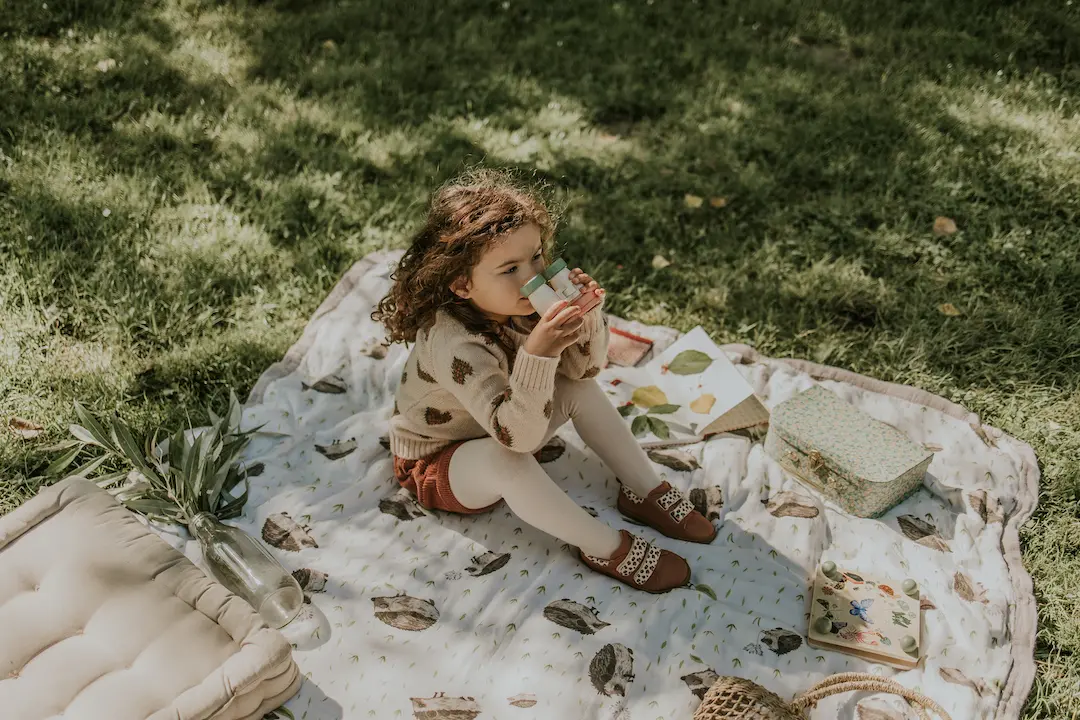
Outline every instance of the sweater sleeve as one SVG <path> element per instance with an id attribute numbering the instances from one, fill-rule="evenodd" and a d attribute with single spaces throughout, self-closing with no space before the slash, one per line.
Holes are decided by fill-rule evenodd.
<path id="1" fill-rule="evenodd" d="M 575 380 L 596 377 L 606 363 L 609 335 L 608 325 L 602 304 L 591 310 L 585 315 L 582 336 L 577 343 L 569 346 L 563 351 L 558 371 L 562 375 Z"/>
<path id="2" fill-rule="evenodd" d="M 500 365 L 498 355 L 473 336 L 468 338 L 453 337 L 433 347 L 434 376 L 440 385 L 454 396 L 489 434 L 505 447 L 516 452 L 531 453 L 540 448 L 548 428 L 548 420 L 552 413 L 555 376 L 560 358 L 537 357 L 519 348 L 509 377 Z"/>

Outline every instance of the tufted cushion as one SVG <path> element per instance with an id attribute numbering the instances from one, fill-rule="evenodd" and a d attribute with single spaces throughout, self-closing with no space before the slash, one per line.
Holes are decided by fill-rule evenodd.
<path id="1" fill-rule="evenodd" d="M 234 720 L 260 718 L 296 692 L 301 680 L 286 639 L 265 625 L 250 606 L 204 574 L 92 482 L 73 477 L 50 487 L 0 521 L 0 716 L 28 720 L 64 717 L 68 720 Z"/>

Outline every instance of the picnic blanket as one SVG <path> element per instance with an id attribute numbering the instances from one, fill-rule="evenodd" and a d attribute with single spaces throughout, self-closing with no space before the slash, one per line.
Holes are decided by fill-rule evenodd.
<path id="1" fill-rule="evenodd" d="M 1034 677 L 1035 607 L 1030 579 L 1022 566 L 1017 531 L 1037 503 L 1038 469 L 1031 447 L 979 421 L 979 417 L 935 395 L 808 362 L 765 358 L 745 345 L 722 347 L 769 408 L 817 382 L 937 452 L 922 490 L 879 520 L 851 518 L 800 485 L 763 452 L 762 438 L 753 434 L 717 436 L 657 465 L 671 483 L 691 492 L 720 528 L 711 546 L 682 543 L 628 524 L 615 510 L 616 480 L 567 425 L 545 453 L 545 468 L 575 500 L 612 525 L 637 531 L 688 558 L 696 586 L 657 596 L 633 591 L 585 568 L 566 545 L 523 524 L 504 505 L 485 515 L 467 517 L 426 512 L 396 487 L 385 435 L 407 349 L 381 347 L 382 330 L 368 315 L 386 290 L 397 253 L 379 253 L 358 261 L 317 311 L 297 344 L 263 375 L 249 397 L 243 425 L 263 425 L 246 458 L 257 474 L 240 526 L 272 542 L 278 557 L 304 582 L 311 602 L 286 631 L 307 681 L 286 707 L 298 718 L 442 718 L 689 719 L 716 675 L 744 676 L 787 698 L 835 672 L 866 671 L 887 675 L 936 699 L 957 718 L 1018 718 Z M 845 567 L 918 582 L 923 594 L 925 660 L 917 669 L 901 672 L 806 645 L 809 579 L 819 563 L 830 559 Z M 812 717 L 900 719 L 916 716 L 899 700 L 863 693 L 824 700 Z M 631 329 L 667 345 L 678 336 L 673 330 L 634 325 Z M 597 379 L 607 387 L 619 378 L 620 367 L 609 367 Z M 197 545 L 178 535 L 172 541 L 197 560 Z"/>

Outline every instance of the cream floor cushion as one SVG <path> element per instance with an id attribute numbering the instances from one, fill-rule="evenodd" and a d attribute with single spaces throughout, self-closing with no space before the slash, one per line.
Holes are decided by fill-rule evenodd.
<path id="1" fill-rule="evenodd" d="M 265 626 L 254 610 L 149 531 L 137 518 L 91 482 L 73 477 L 45 490 L 0 521 L 0 717 L 22 720 L 241 720 L 260 718 L 296 693 L 301 681 L 289 643 L 276 631 Z"/>

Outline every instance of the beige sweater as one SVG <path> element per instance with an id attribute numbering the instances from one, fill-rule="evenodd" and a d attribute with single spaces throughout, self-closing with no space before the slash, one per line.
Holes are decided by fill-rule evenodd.
<path id="1" fill-rule="evenodd" d="M 408 358 L 396 396 L 395 413 L 391 420 L 390 442 L 393 455 L 408 459 L 424 458 L 456 442 L 490 436 L 514 452 L 531 453 L 539 449 L 546 434 L 553 407 L 553 396 L 556 373 L 572 379 L 594 378 L 606 362 L 609 326 L 600 306 L 586 314 L 581 339 L 556 358 L 535 357 L 521 348 L 531 328 L 520 322 L 507 332 L 517 348 L 516 356 L 510 359 L 492 340 L 469 332 L 449 314 L 440 311 L 432 328 L 420 332 Z"/>

